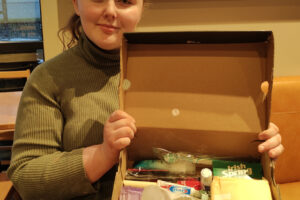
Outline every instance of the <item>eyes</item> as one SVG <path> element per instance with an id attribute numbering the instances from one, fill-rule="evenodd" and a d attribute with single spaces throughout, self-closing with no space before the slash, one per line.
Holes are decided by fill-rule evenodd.
<path id="1" fill-rule="evenodd" d="M 116 2 L 121 4 L 128 5 L 133 4 L 133 0 L 116 0 Z"/>
<path id="2" fill-rule="evenodd" d="M 134 2 L 138 0 L 114 0 L 116 4 L 117 5 L 121 5 L 126 6 L 136 3 Z M 109 1 L 107 0 L 93 0 L 94 2 L 103 3 L 106 1 Z"/>

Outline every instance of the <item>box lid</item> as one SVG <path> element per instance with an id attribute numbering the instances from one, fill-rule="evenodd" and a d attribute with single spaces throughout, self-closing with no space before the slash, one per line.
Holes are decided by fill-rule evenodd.
<path id="1" fill-rule="evenodd" d="M 221 156 L 250 157 L 259 157 L 257 150 L 257 134 L 267 128 L 269 121 L 271 96 L 274 46 L 272 32 L 258 31 L 260 32 L 174 32 L 152 33 L 125 33 L 121 53 L 120 106 L 124 110 L 136 119 L 138 132 L 128 149 L 128 158 L 133 160 L 153 158 L 152 147 L 159 147 L 174 151 L 184 151 Z"/>

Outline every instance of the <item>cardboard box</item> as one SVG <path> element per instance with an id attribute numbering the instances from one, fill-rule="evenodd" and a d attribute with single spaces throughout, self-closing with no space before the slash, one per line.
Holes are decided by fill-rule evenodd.
<path id="1" fill-rule="evenodd" d="M 181 151 L 199 153 L 220 156 L 227 156 L 261 158 L 264 170 L 264 177 L 269 181 L 274 200 L 280 200 L 279 190 L 274 180 L 274 165 L 266 155 L 260 155 L 257 150 L 258 143 L 257 135 L 268 127 L 269 122 L 273 69 L 274 42 L 272 32 L 258 31 L 260 32 L 173 32 L 151 33 L 131 33 L 125 34 L 121 52 L 121 75 L 119 92 L 120 102 L 120 108 L 127 112 L 135 118 L 138 131 L 136 137 L 128 148 L 121 152 L 119 170 L 116 175 L 113 195 L 113 199 L 117 200 L 120 192 L 127 168 L 133 161 L 153 158 L 152 147 L 159 147 L 174 151 Z"/>

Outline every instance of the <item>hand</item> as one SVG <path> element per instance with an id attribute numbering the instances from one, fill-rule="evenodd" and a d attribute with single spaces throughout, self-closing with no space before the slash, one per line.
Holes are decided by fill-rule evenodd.
<path id="1" fill-rule="evenodd" d="M 258 150 L 260 153 L 267 152 L 268 152 L 269 157 L 270 157 L 274 159 L 278 158 L 283 152 L 284 150 L 283 144 L 282 146 L 281 141 L 282 140 L 281 136 L 279 133 L 279 129 L 275 124 L 271 123 L 270 123 L 268 129 L 262 132 L 258 135 L 259 140 L 265 140 L 265 142 L 264 142 L 258 146 Z"/>
<path id="2" fill-rule="evenodd" d="M 103 149 L 106 154 L 112 156 L 111 158 L 118 159 L 120 151 L 131 143 L 132 138 L 133 139 L 136 132 L 135 119 L 128 114 L 127 113 L 120 110 L 118 110 L 111 114 L 111 115 L 104 125 L 104 136 Z"/>

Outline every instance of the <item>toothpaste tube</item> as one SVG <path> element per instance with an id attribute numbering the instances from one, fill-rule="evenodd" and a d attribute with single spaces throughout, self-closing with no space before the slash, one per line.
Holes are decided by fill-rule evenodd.
<path id="1" fill-rule="evenodd" d="M 159 186 L 168 190 L 175 193 L 181 193 L 192 196 L 197 197 L 201 197 L 201 192 L 194 189 L 194 188 L 187 186 L 177 184 L 164 181 L 158 180 L 157 183 Z"/>
<path id="2" fill-rule="evenodd" d="M 194 178 L 188 177 L 190 178 L 185 178 L 177 180 L 177 184 L 178 184 L 191 187 L 198 191 L 201 190 L 202 186 L 201 183 L 198 178 Z"/>

